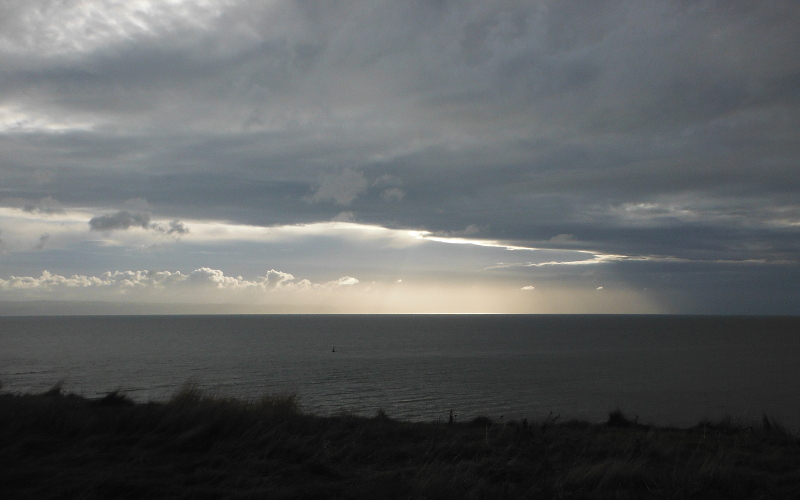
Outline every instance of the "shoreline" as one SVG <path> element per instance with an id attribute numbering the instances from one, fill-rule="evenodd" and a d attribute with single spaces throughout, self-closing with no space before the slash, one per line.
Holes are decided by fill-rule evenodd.
<path id="1" fill-rule="evenodd" d="M 324 498 L 545 498 L 577 496 L 584 498 L 726 498 L 787 497 L 800 489 L 800 438 L 765 415 L 751 426 L 733 422 L 730 418 L 679 428 L 643 425 L 614 410 L 604 424 L 564 420 L 552 415 L 540 421 L 499 421 L 480 416 L 469 421 L 411 422 L 396 420 L 379 410 L 374 417 L 362 417 L 345 413 L 324 417 L 303 413 L 293 395 L 272 395 L 253 401 L 207 395 L 189 383 L 166 402 L 136 403 L 116 391 L 96 400 L 62 392 L 60 384 L 42 394 L 0 394 L 0 494 L 8 498 L 120 497 L 141 498 Z"/>

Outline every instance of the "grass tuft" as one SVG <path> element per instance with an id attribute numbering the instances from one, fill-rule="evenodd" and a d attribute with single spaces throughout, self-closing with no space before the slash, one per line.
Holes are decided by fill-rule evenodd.
<path id="1" fill-rule="evenodd" d="M 96 406 L 108 406 L 112 407 L 127 406 L 134 406 L 135 402 L 123 394 L 121 394 L 119 390 L 114 390 L 103 397 L 90 402 Z"/>
<path id="2" fill-rule="evenodd" d="M 607 426 L 612 427 L 624 428 L 633 426 L 636 424 L 627 418 L 622 412 L 619 408 L 609 413 L 609 417 L 606 423 Z"/>
<path id="3" fill-rule="evenodd" d="M 469 424 L 472 427 L 481 427 L 479 428 L 489 427 L 493 425 L 493 421 L 489 417 L 483 416 L 478 416 L 470 421 Z"/>
<path id="4" fill-rule="evenodd" d="M 619 498 L 792 498 L 800 488 L 800 441 L 772 419 L 763 414 L 760 425 L 736 425 L 729 419 L 702 423 L 687 430 L 638 425 L 616 409 L 604 425 L 571 420 L 561 423 L 552 414 L 538 422 L 494 422 L 486 416 L 463 422 L 452 420 L 424 423 L 396 421 L 380 410 L 370 419 L 343 412 L 326 418 L 302 413 L 295 395 L 269 395 L 253 402 L 208 395 L 192 383 L 182 386 L 168 402 L 134 403 L 118 390 L 95 400 L 62 392 L 62 384 L 42 394 L 0 394 L 0 498 L 346 498 L 350 499 L 469 498 L 479 499 L 566 498 L 614 499 Z"/>
<path id="5" fill-rule="evenodd" d="M 45 392 L 44 395 L 49 396 L 57 396 L 61 395 L 65 381 L 65 379 L 61 379 L 52 386 L 52 387 Z"/>

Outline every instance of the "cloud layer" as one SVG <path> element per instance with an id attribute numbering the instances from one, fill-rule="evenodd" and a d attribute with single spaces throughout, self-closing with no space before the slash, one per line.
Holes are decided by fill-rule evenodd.
<path id="1" fill-rule="evenodd" d="M 244 299 L 249 303 L 262 303 L 273 297 L 269 295 L 329 291 L 339 287 L 355 285 L 359 282 L 356 278 L 346 276 L 324 284 L 315 284 L 306 279 L 299 280 L 290 274 L 270 269 L 265 275 L 252 280 L 227 276 L 221 271 L 208 268 L 201 268 L 188 273 L 164 271 L 122 271 L 106 272 L 99 276 L 74 275 L 67 277 L 45 271 L 38 277 L 11 277 L 7 280 L 0 279 L 0 290 L 5 299 L 19 300 L 23 298 L 32 299 L 53 298 L 75 300 L 140 301 L 152 302 L 164 299 L 191 303 L 216 302 L 232 302 Z"/>
<path id="2" fill-rule="evenodd" d="M 131 252 L 207 237 L 212 224 L 257 228 L 305 226 L 336 220 L 387 229 L 427 232 L 428 237 L 462 238 L 519 247 L 649 259 L 606 263 L 621 283 L 696 296 L 699 282 L 727 283 L 702 292 L 725 295 L 733 284 L 761 283 L 759 267 L 720 271 L 723 262 L 756 262 L 784 268 L 771 287 L 754 287 L 777 303 L 790 304 L 800 266 L 800 57 L 800 7 L 795 1 L 683 0 L 390 1 L 206 0 L 199 1 L 9 0 L 0 5 L 0 208 L 22 210 L 30 219 L 1 220 L 0 275 L 38 275 L 48 262 L 73 263 L 55 274 L 95 275 L 76 268 L 95 264 L 97 247 L 119 246 L 119 255 L 104 254 L 106 269 L 125 269 Z M 238 269 L 242 254 L 255 252 L 247 245 L 207 254 L 211 262 L 163 262 L 166 250 L 140 264 L 143 269 Z M 483 273 L 503 263 L 532 273 L 536 259 L 467 259 L 451 244 L 462 278 L 485 279 Z M 328 249 L 308 241 L 292 251 L 311 274 L 338 276 L 342 260 L 327 263 Z M 55 216 L 91 214 L 80 221 L 88 236 L 53 223 Z M 418 273 L 453 273 L 451 265 L 432 270 L 427 256 L 418 263 Z M 350 260 L 377 262 L 380 256 L 365 257 L 354 250 Z M 407 253 L 402 262 L 412 268 L 417 256 Z M 520 278 L 508 287 L 535 286 Z M 562 276 L 565 283 L 575 279 L 571 270 Z"/>

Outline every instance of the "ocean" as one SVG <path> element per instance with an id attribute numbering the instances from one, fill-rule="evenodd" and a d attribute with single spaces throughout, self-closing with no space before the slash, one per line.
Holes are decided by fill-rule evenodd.
<path id="1" fill-rule="evenodd" d="M 118 389 L 136 401 L 167 400 L 183 383 L 194 382 L 207 393 L 249 399 L 272 393 L 296 392 L 303 410 L 324 416 L 345 412 L 369 416 L 381 409 L 392 418 L 426 421 L 448 418 L 451 409 L 461 421 L 483 415 L 496 419 L 543 419 L 549 415 L 600 423 L 616 408 L 644 423 L 685 426 L 727 415 L 744 422 L 760 419 L 763 411 L 793 430 L 800 428 L 800 317 L 756 317 L 583 315 L 217 315 L 213 316 L 74 316 L 0 317 L 0 380 L 6 393 L 43 392 L 62 379 L 65 390 L 93 398 Z"/>

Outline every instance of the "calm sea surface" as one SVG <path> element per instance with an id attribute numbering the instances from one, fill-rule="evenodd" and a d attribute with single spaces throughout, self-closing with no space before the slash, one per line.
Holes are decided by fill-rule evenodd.
<path id="1" fill-rule="evenodd" d="M 351 316 L 279 315 L 275 316 L 188 316 L 0 317 L 0 379 L 6 392 L 42 392 L 63 378 L 66 390 L 93 397 L 118 388 L 138 401 L 167 399 L 183 382 L 194 381 L 209 392 L 251 399 L 265 393 L 296 392 L 304 410 L 324 415 L 344 410 L 371 416 L 381 407 L 391 417 L 418 420 L 444 419 L 452 408 L 461 420 L 477 416 L 540 419 L 552 414 L 600 422 L 616 407 L 649 423 L 688 425 L 727 414 L 748 421 L 766 412 L 793 429 L 800 429 L 800 317 L 568 316 L 449 316 L 427 315 Z"/>

